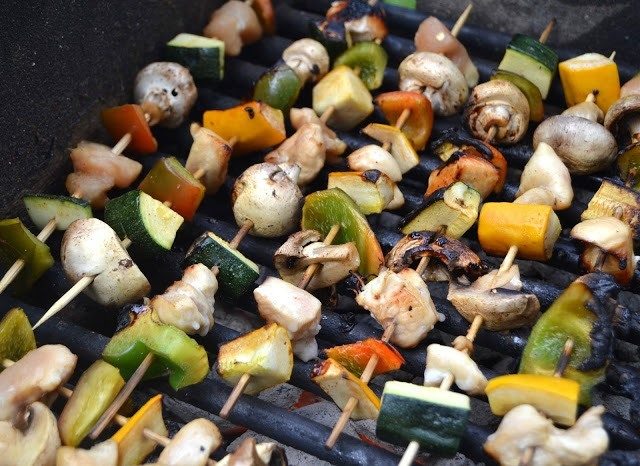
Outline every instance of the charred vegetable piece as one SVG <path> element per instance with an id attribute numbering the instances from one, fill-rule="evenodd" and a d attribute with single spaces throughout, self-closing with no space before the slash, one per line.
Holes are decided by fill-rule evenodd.
<path id="1" fill-rule="evenodd" d="M 313 87 L 313 109 L 318 115 L 322 115 L 329 107 L 334 107 L 333 113 L 327 122 L 328 126 L 341 130 L 350 130 L 359 124 L 374 110 L 371 95 L 359 77 L 348 67 L 343 65 L 336 67 Z"/>
<path id="2" fill-rule="evenodd" d="M 186 266 L 201 263 L 210 268 L 217 266 L 219 271 L 217 277 L 221 292 L 231 298 L 236 298 L 248 292 L 259 276 L 259 270 L 257 265 L 237 250 L 230 247 L 228 242 L 211 232 L 207 232 L 196 239 L 188 251 L 183 265 Z"/>
<path id="3" fill-rule="evenodd" d="M 587 53 L 559 63 L 559 73 L 566 101 L 568 108 L 584 101 L 591 92 L 597 96 L 596 103 L 605 113 L 620 96 L 620 85 L 618 67 L 614 61 L 600 54 L 594 53 Z"/>
<path id="4" fill-rule="evenodd" d="M 25 260 L 25 265 L 12 284 L 14 291 L 19 294 L 26 291 L 54 264 L 54 260 L 47 245 L 41 241 L 26 228 L 18 218 L 0 220 L 0 264 L 10 268 L 16 260 L 21 259 Z"/>
<path id="5" fill-rule="evenodd" d="M 319 231 L 325 237 L 334 224 L 340 224 L 340 229 L 333 243 L 340 244 L 351 242 L 355 243 L 360 256 L 360 262 L 359 273 L 366 277 L 377 274 L 383 261 L 383 254 L 380 246 L 366 219 L 352 199 L 341 189 L 335 188 L 314 192 L 306 197 L 302 213 L 302 229 L 310 229 Z"/>
<path id="6" fill-rule="evenodd" d="M 30 351 L 36 348 L 35 336 L 30 323 L 24 311 L 20 308 L 11 308 L 4 316 L 0 322 L 0 361 L 8 360 L 17 361 Z M 2 370 L 0 365 L 0 371 Z"/>
<path id="7" fill-rule="evenodd" d="M 522 356 L 519 371 L 522 374 L 552 375 L 565 343 L 569 337 L 574 341 L 574 349 L 568 366 L 563 376 L 580 383 L 580 403 L 589 405 L 591 397 L 591 389 L 603 379 L 606 364 L 611 354 L 614 339 L 611 325 L 612 313 L 610 299 L 616 296 L 618 289 L 612 276 L 602 273 L 592 273 L 579 278 L 568 287 L 542 316 L 533 328 Z"/>
<path id="8" fill-rule="evenodd" d="M 111 339 L 105 348 L 102 356 L 105 361 L 117 367 L 125 378 L 129 378 L 148 354 L 152 352 L 155 356 L 154 362 L 144 375 L 147 379 L 158 377 L 168 372 L 170 385 L 176 390 L 200 382 L 209 373 L 209 366 L 207 354 L 203 347 L 181 330 L 170 325 L 162 324 L 149 308 L 143 305 L 137 305 L 128 307 L 128 320 L 126 326 L 120 329 Z"/>
<path id="9" fill-rule="evenodd" d="M 326 21 L 314 21 L 310 20 L 308 24 L 309 37 L 321 43 L 325 48 L 330 58 L 334 59 L 348 49 L 348 47 L 344 33 L 344 27 L 340 25 L 330 24 Z"/>
<path id="10" fill-rule="evenodd" d="M 335 60 L 334 65 L 336 67 L 341 65 L 345 65 L 353 69 L 358 68 L 360 71 L 359 76 L 365 85 L 369 90 L 374 90 L 380 87 L 382 84 L 385 69 L 387 65 L 388 57 L 386 52 L 383 47 L 373 42 L 359 42 L 348 49 Z"/>
<path id="11" fill-rule="evenodd" d="M 158 394 L 145 403 L 129 420 L 129 421 L 114 434 L 112 438 L 118 445 L 118 466 L 130 466 L 137 465 L 143 462 L 146 457 L 150 455 L 157 446 L 155 442 L 145 437 L 143 433 L 146 428 L 161 436 L 167 436 L 168 432 L 163 419 L 162 412 L 162 395 Z"/>
<path id="12" fill-rule="evenodd" d="M 71 223 L 78 219 L 89 218 L 93 216 L 90 204 L 86 200 L 66 196 L 42 194 L 26 195 L 23 199 L 28 214 L 33 223 L 41 230 L 54 218 L 56 222 L 56 229 L 61 230 L 66 230 Z"/>
<path id="13" fill-rule="evenodd" d="M 375 98 L 375 102 L 384 114 L 390 125 L 395 126 L 397 121 L 404 110 L 406 109 L 410 110 L 410 115 L 402 127 L 401 130 L 409 139 L 415 150 L 420 151 L 424 149 L 432 131 L 434 118 L 431 103 L 423 94 L 419 93 L 404 91 L 394 91 L 380 94 Z"/>
<path id="14" fill-rule="evenodd" d="M 327 357 L 334 360 L 340 364 L 351 373 L 359 377 L 361 376 L 368 362 L 373 355 L 377 355 L 379 360 L 373 372 L 372 377 L 385 373 L 397 370 L 404 364 L 405 360 L 395 348 L 386 342 L 372 338 L 354 343 L 329 348 L 325 350 Z"/>
<path id="15" fill-rule="evenodd" d="M 407 234 L 418 231 L 435 231 L 442 230 L 444 235 L 458 239 L 476 222 L 481 202 L 481 197 L 479 193 L 462 182 L 457 182 L 447 188 L 443 188 L 434 192 L 424 200 L 421 206 L 406 216 L 400 224 L 402 233 Z"/>
<path id="16" fill-rule="evenodd" d="M 389 381 L 385 385 L 382 397 L 382 403 L 376 426 L 376 434 L 379 439 L 405 447 L 412 441 L 418 442 L 423 450 L 436 454 L 446 456 L 453 456 L 458 450 L 461 439 L 466 427 L 470 410 L 469 396 L 433 387 L 426 387 L 398 381 Z"/>
<path id="17" fill-rule="evenodd" d="M 339 188 L 349 195 L 355 202 L 363 214 L 368 215 L 374 213 L 380 213 L 386 208 L 393 198 L 395 183 L 386 175 L 377 170 L 369 170 L 362 172 L 330 172 L 328 178 L 327 189 Z"/>
<path id="18" fill-rule="evenodd" d="M 228 141 L 235 140 L 233 155 L 242 155 L 274 146 L 282 142 L 286 137 L 283 113 L 279 110 L 271 107 L 265 103 L 253 101 L 223 110 L 210 110 L 203 113 L 203 126 L 211 130 Z"/>
<path id="19" fill-rule="evenodd" d="M 58 420 L 58 427 L 63 445 L 77 447 L 89 433 L 100 417 L 119 393 L 125 383 L 117 368 L 101 360 L 97 360 L 83 373 L 75 387 L 73 394 L 66 404 Z"/>
<path id="20" fill-rule="evenodd" d="M 403 132 L 393 126 L 376 123 L 371 123 L 362 130 L 363 133 L 375 139 L 382 144 L 386 143 L 390 144 L 390 152 L 400 168 L 401 172 L 404 174 L 419 164 L 419 158 L 415 150 L 406 136 Z"/>
<path id="21" fill-rule="evenodd" d="M 254 395 L 266 389 L 286 382 L 290 379 L 293 366 L 293 355 L 288 330 L 275 323 L 271 323 L 244 335 L 221 346 L 218 355 L 218 372 L 222 378 L 234 386 L 244 374 L 250 374 L 251 378 L 244 393 Z"/>
<path id="22" fill-rule="evenodd" d="M 293 69 L 285 64 L 278 64 L 263 74 L 254 86 L 254 90 L 253 99 L 267 104 L 273 108 L 286 112 L 294 105 L 302 88 L 303 84 Z"/>
<path id="23" fill-rule="evenodd" d="M 629 188 L 605 179 L 598 190 L 590 201 L 587 208 L 581 215 L 581 219 L 585 220 L 603 217 L 609 217 L 616 216 L 617 211 L 621 209 L 621 214 L 620 219 L 629 225 L 633 229 L 635 239 L 640 239 L 640 194 Z"/>
<path id="24" fill-rule="evenodd" d="M 551 257 L 555 243 L 561 232 L 560 221 L 550 205 L 542 205 L 503 203 L 485 203 L 481 209 L 478 224 L 478 239 L 483 249 L 489 254 L 500 256 L 505 256 L 510 247 L 514 245 L 518 246 L 518 257 L 525 259 L 545 261 Z"/>
<path id="25" fill-rule="evenodd" d="M 637 191 L 640 190 L 640 143 L 634 143 L 618 151 L 617 166 L 620 177 L 626 184 Z"/>
<path id="26" fill-rule="evenodd" d="M 105 220 L 121 238 L 129 238 L 132 242 L 132 250 L 136 250 L 149 257 L 169 251 L 173 244 L 177 232 L 184 220 L 180 215 L 159 201 L 142 191 L 132 190 L 117 198 L 111 200 L 107 203 L 104 214 Z"/>
<path id="27" fill-rule="evenodd" d="M 211 38 L 185 33 L 181 33 L 167 43 L 165 55 L 168 61 L 179 63 L 189 69 L 194 78 L 206 80 L 221 81 L 224 76 L 224 57 L 225 53 L 224 42 L 217 39 Z"/>
<path id="28" fill-rule="evenodd" d="M 154 198 L 162 202 L 171 202 L 171 209 L 186 219 L 191 220 L 203 199 L 205 192 L 205 187 L 191 173 L 187 171 L 177 159 L 173 157 L 167 157 L 159 160 L 150 171 L 140 184 L 139 189 Z"/>
<path id="29" fill-rule="evenodd" d="M 351 397 L 357 398 L 358 402 L 351 415 L 351 419 L 357 420 L 366 419 L 376 419 L 380 406 L 380 401 L 373 391 L 366 384 L 336 361 L 330 358 L 320 362 L 314 367 L 311 379 L 322 388 L 342 410 L 344 408 Z"/>
<path id="30" fill-rule="evenodd" d="M 502 416 L 518 405 L 525 404 L 532 405 L 556 422 L 562 425 L 571 426 L 575 423 L 577 414 L 580 386 L 576 381 L 566 378 L 542 375 L 522 374 L 510 374 L 491 379 L 485 389 L 493 413 L 498 416 Z"/>
<path id="31" fill-rule="evenodd" d="M 501 70 L 509 71 L 520 75 L 536 85 L 540 91 L 543 99 L 546 99 L 558 62 L 558 56 L 551 48 L 541 43 L 536 39 L 520 34 L 516 34 L 512 39 L 498 68 Z"/>
<path id="32" fill-rule="evenodd" d="M 157 151 L 157 143 L 151 131 L 143 110 L 139 105 L 133 104 L 127 104 L 122 106 L 104 109 L 101 115 L 103 124 L 112 137 L 114 141 L 119 141 L 127 132 L 131 134 L 132 139 L 127 147 L 135 153 L 144 154 L 149 154 Z"/>
<path id="33" fill-rule="evenodd" d="M 544 116 L 544 106 L 542 96 L 539 88 L 525 77 L 510 71 L 497 69 L 492 75 L 490 79 L 493 80 L 503 80 L 508 81 L 517 86 L 527 99 L 529 103 L 530 113 L 530 121 L 539 122 L 543 120 Z"/>

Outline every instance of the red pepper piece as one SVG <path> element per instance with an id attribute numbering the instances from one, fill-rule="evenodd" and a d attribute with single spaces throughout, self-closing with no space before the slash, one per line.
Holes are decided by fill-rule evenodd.
<path id="1" fill-rule="evenodd" d="M 147 154 L 157 152 L 157 142 L 152 133 L 143 111 L 139 105 L 129 104 L 120 106 L 104 109 L 102 112 L 102 120 L 105 127 L 115 141 L 119 141 L 125 134 L 130 133 L 133 138 L 127 148 L 138 154 Z"/>
<path id="2" fill-rule="evenodd" d="M 350 344 L 333 347 L 325 350 L 327 357 L 337 361 L 348 370 L 359 377 L 362 373 L 371 357 L 375 354 L 380 358 L 373 373 L 373 378 L 377 375 L 399 369 L 405 361 L 401 354 L 392 346 L 380 340 L 370 338 L 365 340 Z"/>
<path id="3" fill-rule="evenodd" d="M 390 125 L 395 125 L 400 116 L 405 109 L 409 109 L 411 113 L 408 119 L 402 127 L 403 132 L 411 142 L 414 148 L 419 151 L 424 149 L 432 131 L 434 118 L 431 103 L 423 94 L 414 92 L 402 91 L 394 91 L 381 94 L 376 97 L 375 102 L 380 108 Z"/>

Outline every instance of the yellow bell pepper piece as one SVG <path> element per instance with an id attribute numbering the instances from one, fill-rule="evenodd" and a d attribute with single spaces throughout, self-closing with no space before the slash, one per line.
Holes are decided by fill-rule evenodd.
<path id="1" fill-rule="evenodd" d="M 480 212 L 478 224 L 478 236 L 481 246 L 487 253 L 498 256 L 504 256 L 512 245 L 518 246 L 518 257 L 531 260 L 548 260 L 552 255 L 553 247 L 561 232 L 560 222 L 552 207 L 547 205 L 504 203 L 485 203 Z"/>
<path id="2" fill-rule="evenodd" d="M 366 118 L 374 109 L 370 92 L 351 68 L 343 65 L 336 67 L 323 78 L 313 89 L 312 96 L 314 111 L 321 116 L 328 108 L 333 107 L 333 113 L 326 123 L 330 127 L 341 130 L 351 130 Z"/>
<path id="3" fill-rule="evenodd" d="M 584 101 L 590 93 L 594 93 L 596 97 L 596 103 L 605 114 L 609 108 L 620 97 L 620 83 L 618 69 L 616 63 L 607 57 L 596 53 L 588 53 L 559 63 L 559 72 L 567 106 L 572 106 Z"/>
<path id="4" fill-rule="evenodd" d="M 579 383 L 573 380 L 561 377 L 527 374 L 512 374 L 494 378 L 489 381 L 485 390 L 493 413 L 499 416 L 504 415 L 513 408 L 522 404 L 530 404 L 559 424 L 567 426 L 573 425 L 576 420 L 580 387 Z"/>
<path id="5" fill-rule="evenodd" d="M 111 438 L 118 444 L 118 466 L 131 466 L 141 464 L 148 455 L 152 453 L 156 446 L 155 442 L 146 438 L 143 433 L 146 428 L 162 436 L 167 436 L 168 432 L 162 416 L 162 395 L 158 394 L 145 403 Z"/>
<path id="6" fill-rule="evenodd" d="M 242 155 L 274 146 L 280 144 L 286 137 L 283 114 L 279 109 L 275 109 L 262 102 L 253 101 L 223 110 L 211 110 L 204 112 L 202 125 L 228 141 L 235 141 L 233 148 L 233 155 Z"/>

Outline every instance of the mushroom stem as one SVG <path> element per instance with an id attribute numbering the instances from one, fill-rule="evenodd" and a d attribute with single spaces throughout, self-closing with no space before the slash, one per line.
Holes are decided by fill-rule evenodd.
<path id="1" fill-rule="evenodd" d="M 141 103 L 141 107 L 145 114 L 145 118 L 149 124 L 149 126 L 153 126 L 159 123 L 162 119 L 164 113 L 159 107 L 159 106 L 154 103 L 147 101 Z"/>
<path id="2" fill-rule="evenodd" d="M 490 127 L 483 142 L 487 143 L 491 143 L 493 139 L 496 135 L 498 130 L 498 127 L 494 125 Z"/>
<path id="3" fill-rule="evenodd" d="M 541 34 L 539 38 L 539 42 L 542 44 L 546 43 L 549 37 L 557 22 L 556 18 L 552 18 L 552 19 L 547 25 Z"/>

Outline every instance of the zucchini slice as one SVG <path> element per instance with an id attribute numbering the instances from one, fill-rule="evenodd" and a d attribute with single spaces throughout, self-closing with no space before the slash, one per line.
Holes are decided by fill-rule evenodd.
<path id="1" fill-rule="evenodd" d="M 430 452 L 445 456 L 453 456 L 457 452 L 461 438 L 465 430 L 470 410 L 469 397 L 463 394 L 447 391 L 434 387 L 428 387 L 397 381 L 389 381 L 385 385 L 382 397 L 382 403 L 376 425 L 376 434 L 379 439 L 398 445 L 405 446 L 412 441 L 417 441 L 422 448 Z"/>
<path id="2" fill-rule="evenodd" d="M 132 246 L 142 254 L 149 255 L 163 253 L 171 249 L 177 232 L 184 220 L 181 216 L 158 200 L 139 190 L 133 190 L 117 198 L 110 200 L 106 205 L 104 214 L 105 220 L 121 238 L 128 237 L 132 242 Z"/>
<path id="3" fill-rule="evenodd" d="M 216 265 L 219 270 L 217 278 L 222 293 L 231 298 L 236 298 L 248 292 L 259 276 L 258 266 L 237 250 L 230 247 L 228 242 L 211 232 L 207 232 L 196 239 L 188 251 L 183 265 L 185 266 L 201 263 L 210 268 Z"/>
<path id="4" fill-rule="evenodd" d="M 510 71 L 502 70 L 495 70 L 489 80 L 503 80 L 508 81 L 515 85 L 520 89 L 527 99 L 530 107 L 530 120 L 534 122 L 541 122 L 544 118 L 544 106 L 541 93 L 537 86 L 526 78 Z"/>
<path id="5" fill-rule="evenodd" d="M 211 38 L 185 33 L 181 33 L 167 43 L 165 55 L 168 61 L 176 62 L 188 68 L 195 79 L 212 80 L 219 81 L 223 79 L 224 73 L 224 59 L 225 53 L 224 42 L 217 39 Z"/>
<path id="6" fill-rule="evenodd" d="M 59 195 L 37 194 L 24 196 L 23 200 L 28 214 L 33 223 L 41 230 L 47 225 L 49 221 L 55 218 L 56 222 L 56 229 L 61 230 L 66 230 L 70 224 L 79 219 L 85 219 L 93 217 L 90 203 L 82 199 Z"/>

